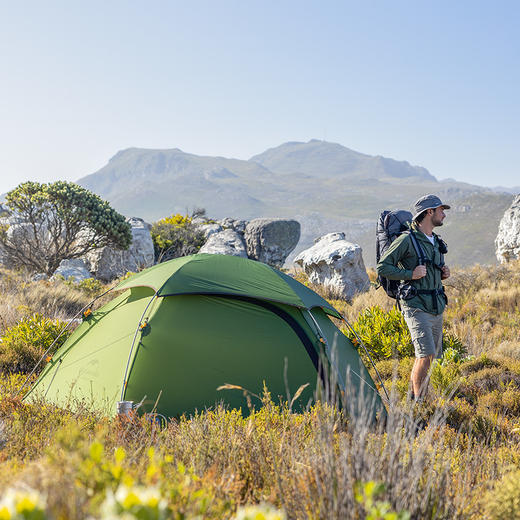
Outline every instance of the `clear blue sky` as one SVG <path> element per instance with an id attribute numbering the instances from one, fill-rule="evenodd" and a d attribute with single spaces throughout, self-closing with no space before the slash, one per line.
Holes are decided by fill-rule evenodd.
<path id="1" fill-rule="evenodd" d="M 102 167 L 118 150 L 129 147 L 178 148 L 191 153 L 246 158 L 289 140 L 326 139 L 365 153 L 383 155 L 426 167 L 438 178 L 450 177 L 482 185 L 520 185 L 519 151 L 520 135 L 520 1 L 421 1 L 230 1 L 30 1 L 0 0 L 0 193 L 25 180 L 75 180 Z"/>

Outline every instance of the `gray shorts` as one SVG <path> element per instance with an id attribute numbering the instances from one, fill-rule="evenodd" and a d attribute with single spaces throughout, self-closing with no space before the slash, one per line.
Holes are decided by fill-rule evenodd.
<path id="1" fill-rule="evenodd" d="M 434 315 L 417 308 L 403 308 L 402 312 L 410 332 L 415 351 L 415 357 L 420 358 L 431 356 L 438 358 L 442 357 L 442 344 L 443 314 Z"/>

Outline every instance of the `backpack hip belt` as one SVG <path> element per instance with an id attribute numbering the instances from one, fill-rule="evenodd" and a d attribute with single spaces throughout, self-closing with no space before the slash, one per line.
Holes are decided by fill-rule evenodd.
<path id="1" fill-rule="evenodd" d="M 447 304 L 448 300 L 443 287 L 436 289 L 418 289 L 414 286 L 410 284 L 406 283 L 399 286 L 397 298 L 401 300 L 408 300 L 413 298 L 418 295 L 430 295 L 432 298 L 433 307 L 435 312 L 438 313 L 438 303 L 437 296 L 442 296 Z"/>

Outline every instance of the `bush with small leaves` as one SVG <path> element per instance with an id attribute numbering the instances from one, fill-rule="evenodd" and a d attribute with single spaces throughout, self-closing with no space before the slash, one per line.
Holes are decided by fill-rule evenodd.
<path id="1" fill-rule="evenodd" d="M 6 194 L 6 205 L 19 220 L 19 224 L 0 226 L 0 241 L 10 265 L 27 268 L 34 272 L 43 272 L 52 275 L 63 259 L 79 258 L 89 252 L 105 246 L 127 249 L 132 240 L 131 229 L 124 216 L 119 214 L 97 195 L 74 183 L 60 181 L 44 185 L 36 182 L 25 182 Z"/>
<path id="2" fill-rule="evenodd" d="M 492 520 L 512 520 L 520 517 L 520 470 L 516 469 L 506 474 L 501 480 L 496 482 L 493 488 L 483 498 L 484 509 L 486 514 L 485 518 Z"/>
<path id="3" fill-rule="evenodd" d="M 394 358 L 401 359 L 415 355 L 414 349 L 409 330 L 401 313 L 396 307 L 386 311 L 378 306 L 373 306 L 364 310 L 352 324 L 355 333 L 348 329 L 342 330 L 356 346 L 363 357 L 365 353 L 358 343 L 360 339 L 376 360 Z M 467 351 L 461 341 L 455 335 L 444 332 L 443 337 L 444 349 L 449 348 L 455 352 L 461 360 Z"/>
<path id="4" fill-rule="evenodd" d="M 152 225 L 151 232 L 155 252 L 156 260 L 160 262 L 175 258 L 197 253 L 204 243 L 205 239 L 204 233 L 194 224 L 190 216 L 183 216 L 179 214 L 174 214 L 169 217 L 159 220 Z"/>
<path id="5" fill-rule="evenodd" d="M 32 370 L 43 355 L 56 339 L 56 343 L 48 354 L 50 356 L 63 344 L 71 333 L 70 329 L 65 330 L 67 325 L 64 321 L 48 319 L 38 314 L 21 318 L 19 323 L 7 329 L 0 342 L 0 371 L 5 373 L 28 372 Z M 45 360 L 39 367 L 40 372 L 45 364 Z"/>

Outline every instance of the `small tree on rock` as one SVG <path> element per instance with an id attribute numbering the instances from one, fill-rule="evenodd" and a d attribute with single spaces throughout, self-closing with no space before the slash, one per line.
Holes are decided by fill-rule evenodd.
<path id="1" fill-rule="evenodd" d="M 205 235 L 192 221 L 194 217 L 186 215 L 175 214 L 157 221 L 153 224 L 151 230 L 152 239 L 154 244 L 155 256 L 157 262 L 163 262 L 175 258 L 189 255 L 197 253 L 205 241 Z M 196 209 L 196 216 L 204 216 L 206 211 L 202 209 Z"/>
<path id="2" fill-rule="evenodd" d="M 60 181 L 44 185 L 36 182 L 24 182 L 6 195 L 6 205 L 12 212 L 11 222 L 0 225 L 0 246 L 3 250 L 5 260 L 14 267 L 25 267 L 33 271 L 44 272 L 50 275 L 55 271 L 63 259 L 79 258 L 89 252 L 102 247 L 109 246 L 127 249 L 132 240 L 131 228 L 124 218 L 99 197 L 81 186 L 69 182 Z"/>

